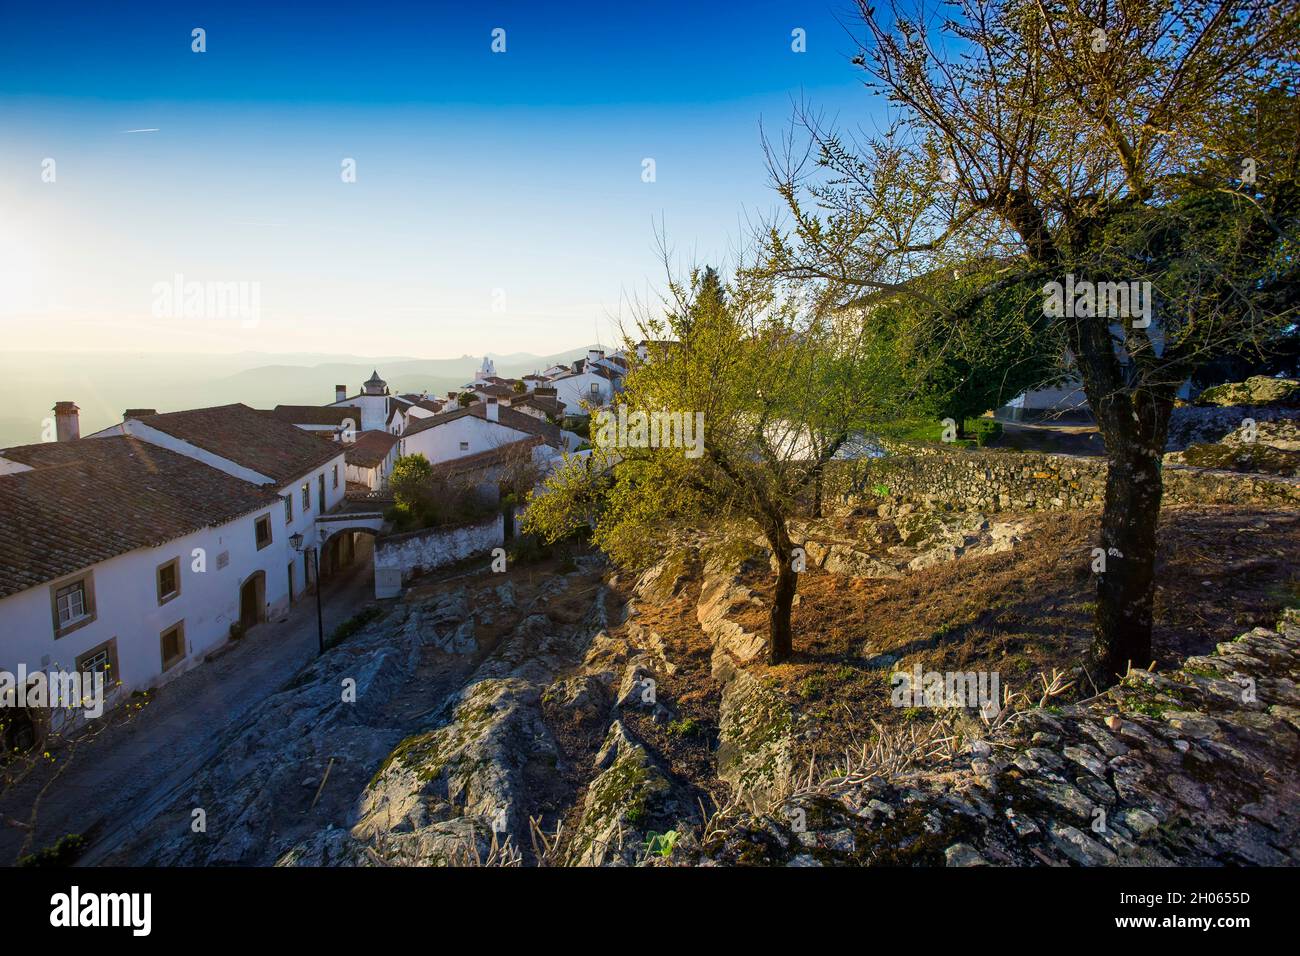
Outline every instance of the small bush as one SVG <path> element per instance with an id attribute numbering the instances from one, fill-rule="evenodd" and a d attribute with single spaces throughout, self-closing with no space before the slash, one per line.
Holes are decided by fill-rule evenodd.
<path id="1" fill-rule="evenodd" d="M 19 859 L 17 867 L 45 867 L 56 868 L 69 867 L 86 849 L 88 842 L 81 834 L 66 834 L 51 846 Z"/>
<path id="2" fill-rule="evenodd" d="M 508 562 L 511 567 L 521 564 L 537 563 L 548 559 L 554 555 L 553 547 L 544 543 L 541 538 L 535 535 L 526 534 L 517 538 L 508 553 Z"/>
<path id="3" fill-rule="evenodd" d="M 977 446 L 983 447 L 1003 434 L 1002 424 L 994 419 L 981 418 L 967 421 L 966 431 L 973 435 Z"/>
<path id="4" fill-rule="evenodd" d="M 669 722 L 665 728 L 669 735 L 677 737 L 689 737 L 699 735 L 703 730 L 702 725 L 693 718 L 687 717 Z"/>

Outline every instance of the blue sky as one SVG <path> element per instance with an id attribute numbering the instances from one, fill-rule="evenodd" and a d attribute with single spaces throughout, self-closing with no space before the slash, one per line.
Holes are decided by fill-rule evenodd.
<path id="1" fill-rule="evenodd" d="M 12 5 L 0 36 L 0 326 L 11 349 L 127 348 L 137 351 L 304 351 L 441 357 L 492 350 L 551 352 L 611 336 L 621 300 L 659 282 L 652 225 L 660 219 L 682 259 L 718 260 L 745 229 L 744 217 L 774 209 L 760 151 L 759 122 L 777 130 L 789 117 L 791 98 L 803 96 L 847 122 L 871 125 L 878 106 L 851 65 L 853 6 L 845 0 L 823 2 L 560 4 L 352 4 L 294 10 L 266 3 L 84 5 Z M 187 281 L 256 283 L 261 307 L 256 321 L 154 315 L 157 282 Z M 807 53 L 792 52 L 791 30 L 806 30 Z M 206 30 L 206 53 L 190 51 L 194 27 Z M 492 53 L 492 30 L 505 29 L 506 53 Z M 355 159 L 356 182 L 342 182 L 341 163 Z M 655 160 L 655 182 L 641 181 L 645 158 Z M 48 159 L 54 160 L 54 182 L 41 179 Z"/>

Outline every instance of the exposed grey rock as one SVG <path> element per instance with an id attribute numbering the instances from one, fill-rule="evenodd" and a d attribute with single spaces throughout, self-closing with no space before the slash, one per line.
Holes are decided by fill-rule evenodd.
<path id="1" fill-rule="evenodd" d="M 952 867 L 988 866 L 988 861 L 983 858 L 970 844 L 958 843 L 947 848 L 945 852 L 946 865 Z"/>
<path id="2" fill-rule="evenodd" d="M 792 804 L 813 808 L 798 844 L 814 850 L 818 863 L 959 865 L 981 861 L 1004 865 L 1282 865 L 1300 862 L 1300 736 L 1286 718 L 1260 709 L 1282 706 L 1300 677 L 1300 615 L 1289 611 L 1278 632 L 1254 631 L 1221 645 L 1214 661 L 1231 658 L 1231 669 L 1254 681 L 1260 700 L 1254 703 L 1207 691 L 1188 671 L 1161 674 L 1133 671 L 1123 683 L 1094 698 L 1050 715 L 1032 710 L 995 730 L 988 740 L 996 757 L 974 757 L 975 746 L 949 763 L 916 769 L 899 778 L 825 783 L 740 821 L 701 850 L 713 862 L 740 863 L 750 859 L 738 841 L 770 821 L 778 827 Z M 760 856 L 763 863 L 784 863 L 809 850 L 784 849 L 772 842 Z M 846 827 L 853 835 L 852 851 L 835 849 L 849 844 L 838 834 Z"/>

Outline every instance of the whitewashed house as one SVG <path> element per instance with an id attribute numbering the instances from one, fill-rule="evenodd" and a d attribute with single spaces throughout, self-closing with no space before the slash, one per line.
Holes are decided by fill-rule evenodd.
<path id="1" fill-rule="evenodd" d="M 445 410 L 447 404 L 443 401 L 429 396 L 425 393 L 421 395 L 410 394 L 398 396 L 396 401 L 406 403 L 403 409 L 408 426 L 411 419 L 429 418 Z"/>
<path id="2" fill-rule="evenodd" d="M 335 385 L 335 400 L 327 407 L 358 406 L 361 410 L 361 421 L 356 431 L 380 430 L 399 435 L 404 430 L 406 422 L 405 410 L 411 403 L 397 398 L 391 394 L 386 382 L 378 376 L 377 370 L 373 370 L 370 379 L 363 383 L 360 393 L 350 397 L 346 395 L 346 386 Z"/>
<path id="3" fill-rule="evenodd" d="M 616 363 L 609 362 L 601 350 L 589 350 L 587 358 L 575 361 L 567 372 L 551 377 L 551 385 L 556 388 L 558 399 L 564 403 L 567 414 L 575 415 L 589 414 L 584 405 L 594 408 L 608 404 L 622 386 L 623 372 Z"/>
<path id="4" fill-rule="evenodd" d="M 347 482 L 375 491 L 386 487 L 394 463 L 399 454 L 401 438 L 384 431 L 363 432 L 345 453 Z"/>
<path id="5" fill-rule="evenodd" d="M 313 583 L 307 549 L 322 545 L 317 519 L 344 503 L 346 492 L 345 446 L 308 433 L 239 403 L 128 419 L 121 424 L 91 435 L 91 439 L 124 434 L 181 454 L 257 486 L 273 489 L 282 499 L 282 515 L 276 530 L 284 529 L 284 563 L 267 593 L 284 594 L 291 600 Z M 289 535 L 303 534 L 303 553 L 295 553 L 286 547 Z M 328 573 L 333 555 L 328 551 L 322 554 L 322 568 Z"/>
<path id="6" fill-rule="evenodd" d="M 401 440 L 401 455 L 422 454 L 433 464 L 494 450 L 501 446 L 536 436 L 541 438 L 546 445 L 556 448 L 563 446 L 560 430 L 548 422 L 509 408 L 503 408 L 493 399 L 411 423 Z"/>
<path id="7" fill-rule="evenodd" d="M 282 523 L 283 505 L 275 487 L 254 484 L 181 454 L 129 436 L 23 445 L 0 452 L 0 668 L 15 674 L 21 664 L 30 672 L 107 671 L 106 685 L 122 682 L 109 706 L 126 692 L 158 686 L 202 661 L 203 656 L 230 639 L 232 625 L 255 623 L 289 602 L 285 568 L 288 530 Z"/>

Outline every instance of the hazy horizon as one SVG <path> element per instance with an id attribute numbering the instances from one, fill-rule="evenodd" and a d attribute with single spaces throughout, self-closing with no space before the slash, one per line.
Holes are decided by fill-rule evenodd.
<path id="1" fill-rule="evenodd" d="M 483 354 L 431 359 L 415 356 L 314 355 L 306 353 L 170 353 L 90 350 L 49 352 L 8 350 L 0 353 L 0 376 L 6 401 L 0 412 L 0 448 L 38 442 L 56 401 L 73 401 L 79 406 L 81 434 L 86 435 L 119 422 L 126 407 L 146 407 L 165 411 L 241 402 L 256 408 L 271 408 L 278 404 L 326 405 L 334 400 L 334 386 L 344 384 L 353 395 L 374 370 L 379 372 L 394 393 L 426 391 L 438 395 L 467 383 L 481 364 Z M 543 355 L 528 353 L 489 354 L 501 375 L 517 376 L 584 355 L 590 344 Z M 25 359 L 42 354 L 59 359 L 36 364 Z"/>

